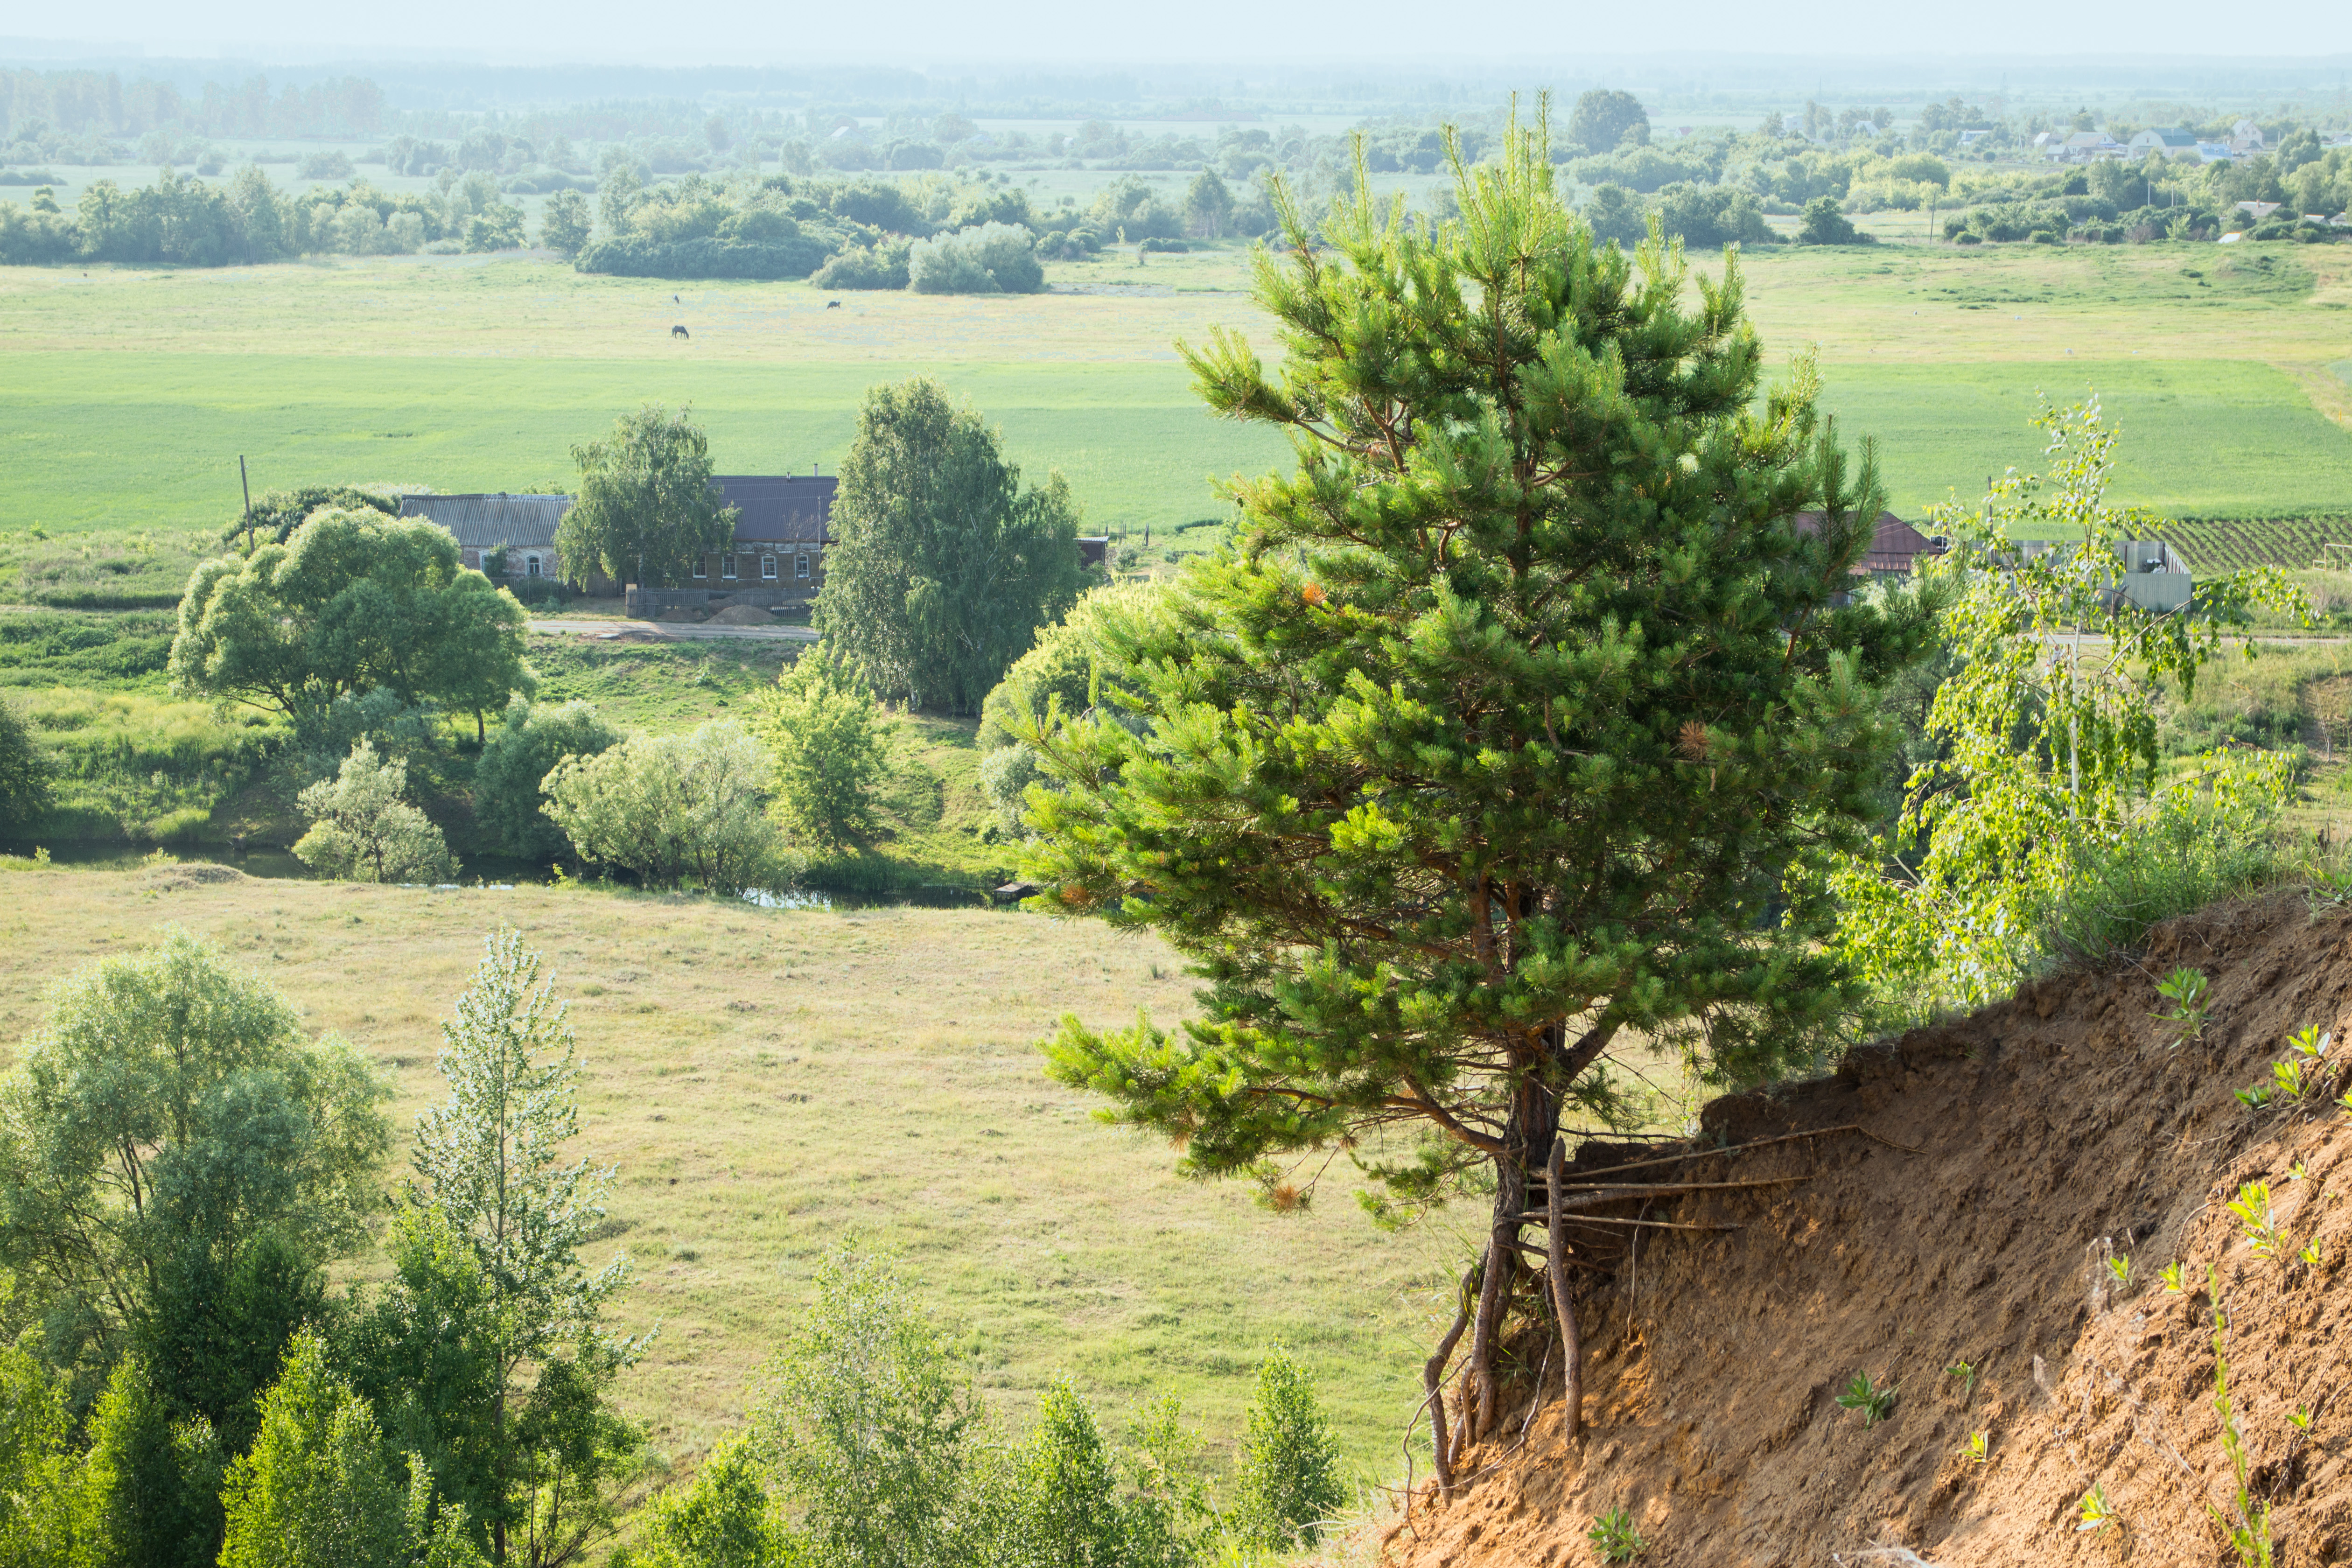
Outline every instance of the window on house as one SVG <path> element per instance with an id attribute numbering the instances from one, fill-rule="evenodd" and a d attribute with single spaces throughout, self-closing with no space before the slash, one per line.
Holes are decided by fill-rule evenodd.
<path id="1" fill-rule="evenodd" d="M 777 559 L 772 555 L 763 555 L 761 559 L 762 581 L 774 581 L 778 575 Z"/>
<path id="2" fill-rule="evenodd" d="M 539 578 L 541 574 L 541 557 L 535 553 L 526 556 L 526 575 L 530 578 Z"/>
<path id="3" fill-rule="evenodd" d="M 722 580 L 729 581 L 736 580 L 738 574 L 738 561 L 736 556 L 730 553 L 722 557 Z"/>
<path id="4" fill-rule="evenodd" d="M 709 574 L 709 556 L 698 556 L 693 567 L 692 577 L 697 580 L 707 580 Z"/>
<path id="5" fill-rule="evenodd" d="M 811 563 L 809 555 L 803 553 L 796 557 L 795 574 L 798 579 L 807 579 L 811 574 Z"/>

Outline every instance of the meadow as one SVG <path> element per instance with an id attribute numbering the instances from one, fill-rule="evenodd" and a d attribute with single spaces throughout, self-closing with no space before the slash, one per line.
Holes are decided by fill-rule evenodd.
<path id="1" fill-rule="evenodd" d="M 0 873 L 0 1059 L 40 1021 L 42 987 L 79 963 L 149 942 L 169 922 L 202 934 L 290 996 L 309 1029 L 342 1034 L 387 1074 L 398 1126 L 440 1097 L 438 1032 L 493 926 L 510 921 L 543 953 L 577 1031 L 583 1081 L 578 1154 L 618 1171 L 603 1234 L 636 1266 L 618 1315 L 632 1330 L 661 1325 L 649 1358 L 622 1383 L 624 1403 L 669 1457 L 694 1455 L 737 1425 L 822 1256 L 850 1242 L 893 1258 L 931 1307 L 950 1320 L 993 1405 L 1017 1419 L 1055 1372 L 1072 1373 L 1114 1420 L 1158 1392 L 1175 1391 L 1220 1454 L 1229 1452 L 1263 1352 L 1283 1342 L 1312 1367 L 1358 1473 L 1386 1480 L 1414 1401 L 1431 1313 L 1447 1302 L 1459 1241 L 1447 1226 L 1400 1236 L 1377 1232 L 1349 1200 L 1344 1162 L 1307 1211 L 1277 1215 L 1256 1207 L 1244 1186 L 1182 1181 L 1166 1145 L 1093 1122 L 1089 1098 L 1046 1080 L 1034 1042 L 1064 1010 L 1105 1026 L 1146 1006 L 1163 1020 L 1189 1013 L 1191 984 L 1159 943 L 1021 913 L 889 909 L 848 914 L 543 887 L 445 892 L 246 879 L 208 868 L 70 870 L 15 861 Z"/>
<path id="2" fill-rule="evenodd" d="M 838 464 L 865 387 L 919 372 L 940 376 L 1004 431 L 1008 450 L 1033 478 L 1059 467 L 1076 486 L 1091 528 L 1136 538 L 1219 515 L 1212 478 L 1277 466 L 1288 454 L 1278 437 L 1206 416 L 1172 345 L 1227 323 L 1276 353 L 1268 321 L 1247 299 L 1247 254 L 1234 248 L 1053 265 L 1045 296 L 985 298 L 846 293 L 838 310 L 803 283 L 681 284 L 585 277 L 549 259 L 507 257 L 352 258 L 218 272 L 9 268 L 0 282 L 0 594 L 60 604 L 164 603 L 239 503 L 236 458 L 247 457 L 257 489 L 331 479 L 494 490 L 566 482 L 571 447 L 643 399 L 693 405 L 723 470 L 793 471 Z M 2352 500 L 2352 263 L 2340 247 L 2221 247 L 2171 243 L 2137 247 L 1771 250 L 1743 261 L 1749 306 L 1772 368 L 1813 351 L 1845 437 L 1876 437 L 1892 505 L 1908 516 L 2036 452 L 2028 419 L 2041 394 L 2065 401 L 2096 391 L 2126 436 L 2116 495 L 2179 516 L 2235 520 L 2345 514 Z"/>

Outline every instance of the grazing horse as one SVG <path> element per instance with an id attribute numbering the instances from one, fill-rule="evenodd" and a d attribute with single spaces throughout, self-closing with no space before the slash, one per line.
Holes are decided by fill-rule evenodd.
<path id="1" fill-rule="evenodd" d="M 690 338 L 690 333 L 684 325 L 673 325 L 671 332 L 674 339 L 682 338 Z"/>
<path id="2" fill-rule="evenodd" d="M 841 308 L 841 302 L 837 300 L 831 300 L 826 302 L 825 310 L 836 310 Z"/>
<path id="3" fill-rule="evenodd" d="M 674 303 L 683 303 L 679 296 L 674 293 L 673 298 Z"/>

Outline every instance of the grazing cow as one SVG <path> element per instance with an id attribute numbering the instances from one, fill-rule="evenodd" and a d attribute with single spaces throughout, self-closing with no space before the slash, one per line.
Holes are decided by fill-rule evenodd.
<path id="1" fill-rule="evenodd" d="M 841 302 L 837 300 L 827 300 L 825 308 L 828 310 L 836 310 L 841 308 Z"/>
<path id="2" fill-rule="evenodd" d="M 690 334 L 688 329 L 683 325 L 673 325 L 671 331 L 674 339 L 684 338 L 690 339 Z"/>

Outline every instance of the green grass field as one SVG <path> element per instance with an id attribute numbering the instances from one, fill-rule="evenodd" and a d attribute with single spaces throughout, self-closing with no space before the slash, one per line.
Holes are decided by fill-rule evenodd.
<path id="1" fill-rule="evenodd" d="M 766 471 L 838 464 L 866 386 L 919 373 L 935 374 L 1003 429 L 1010 452 L 1033 477 L 1057 467 L 1072 479 L 1093 527 L 1136 535 L 1218 514 L 1211 478 L 1286 462 L 1281 439 L 1202 413 L 1172 344 L 1229 323 L 1271 351 L 1269 325 L 1247 298 L 1246 254 L 1227 250 L 1054 265 L 1047 296 L 978 298 L 848 293 L 838 310 L 803 283 L 672 283 L 584 277 L 550 261 L 511 258 L 401 258 L 197 272 L 0 268 L 0 593 L 60 603 L 164 602 L 238 504 L 236 458 L 247 456 L 258 488 L 335 479 L 498 490 L 568 480 L 569 449 L 644 399 L 694 405 L 723 469 Z M 1894 507 L 1908 515 L 2036 452 L 2027 418 L 2040 392 L 2066 401 L 2096 388 L 2126 434 L 2116 497 L 2189 517 L 2250 519 L 2352 512 L 2352 263 L 2336 247 L 2249 250 L 2165 244 L 2142 247 L 1771 250 L 1744 260 L 1748 302 L 1773 367 L 1813 350 L 1848 438 L 1876 436 Z"/>

